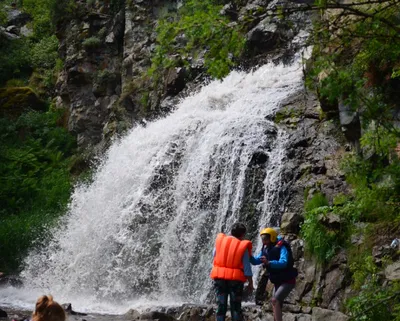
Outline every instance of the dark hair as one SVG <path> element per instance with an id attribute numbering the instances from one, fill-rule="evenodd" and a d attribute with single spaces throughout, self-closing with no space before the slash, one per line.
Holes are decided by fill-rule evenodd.
<path id="1" fill-rule="evenodd" d="M 239 238 L 245 235 L 246 233 L 246 227 L 243 223 L 237 222 L 238 223 L 234 223 L 231 229 L 231 235 L 235 237 Z"/>

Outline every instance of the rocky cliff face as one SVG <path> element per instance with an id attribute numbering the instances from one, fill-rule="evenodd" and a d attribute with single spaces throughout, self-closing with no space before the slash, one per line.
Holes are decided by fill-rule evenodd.
<path id="1" fill-rule="evenodd" d="M 155 29 L 158 19 L 168 13 L 177 9 L 178 2 L 155 0 L 150 1 L 134 0 L 125 1 L 93 1 L 89 4 L 81 2 L 77 4 L 79 13 L 74 19 L 59 27 L 58 37 L 60 41 L 60 55 L 65 61 L 65 67 L 58 80 L 56 98 L 57 106 L 65 108 L 69 111 L 69 130 L 77 135 L 79 146 L 83 149 L 96 147 L 103 148 L 114 134 L 122 132 L 136 122 L 157 117 L 169 111 L 173 107 L 174 97 L 193 87 L 189 84 L 206 76 L 203 56 L 187 58 L 189 67 L 164 70 L 158 77 L 162 80 L 155 84 L 146 76 L 151 63 L 151 57 L 155 47 L 156 36 Z M 299 46 L 299 42 L 291 41 L 304 31 L 307 21 L 303 16 L 293 16 L 291 23 L 269 17 L 268 13 L 271 7 L 275 5 L 274 1 L 260 0 L 250 1 L 228 2 L 221 13 L 229 16 L 234 24 L 240 24 L 246 33 L 247 48 L 241 63 L 242 68 L 250 68 L 265 61 L 267 56 L 273 55 L 275 59 L 287 58 L 289 53 Z"/>
<path id="2" fill-rule="evenodd" d="M 77 135 L 79 146 L 84 149 L 90 147 L 102 147 L 106 140 L 116 133 L 121 132 L 153 111 L 159 109 L 160 101 L 156 98 L 148 103 L 151 110 L 144 110 L 146 106 L 141 101 L 143 89 L 151 93 L 151 84 L 144 82 L 143 77 L 150 66 L 151 51 L 155 41 L 154 29 L 159 15 L 164 12 L 174 8 L 174 4 L 157 1 L 130 1 L 121 1 L 115 6 L 98 1 L 91 5 L 79 4 L 82 15 L 60 27 L 58 36 L 61 42 L 60 53 L 65 62 L 64 72 L 59 77 L 57 87 L 57 106 L 66 108 L 69 112 L 69 130 Z"/>

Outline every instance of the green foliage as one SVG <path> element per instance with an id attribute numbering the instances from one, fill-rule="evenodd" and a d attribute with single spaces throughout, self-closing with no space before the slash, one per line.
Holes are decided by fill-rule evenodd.
<path id="1" fill-rule="evenodd" d="M 380 320 L 385 321 L 396 320 L 400 320 L 400 282 L 389 283 L 385 286 L 382 285 L 382 281 L 379 273 L 379 269 L 374 262 L 374 258 L 370 255 L 364 255 L 358 262 L 350 264 L 350 269 L 353 275 L 353 288 L 359 291 L 357 294 L 348 300 L 346 306 L 353 321 L 372 320 Z"/>
<path id="2" fill-rule="evenodd" d="M 14 119 L 19 116 L 25 111 L 30 109 L 33 110 L 40 110 L 42 111 L 46 109 L 46 106 L 43 101 L 40 100 L 36 94 L 31 88 L 27 87 L 10 87 L 6 88 L 0 88 L 0 116 L 5 116 Z"/>
<path id="3" fill-rule="evenodd" d="M 343 248 L 346 244 L 348 236 L 347 222 L 344 217 L 339 229 L 335 229 L 323 223 L 326 216 L 329 215 L 336 214 L 336 207 L 331 207 L 323 194 L 318 193 L 313 196 L 313 198 L 305 203 L 305 220 L 301 227 L 301 235 L 305 242 L 307 252 L 315 257 L 319 263 L 324 264 L 328 262 L 336 253 L 338 249 Z"/>
<path id="4" fill-rule="evenodd" d="M 197 57 L 204 54 L 205 61 L 205 65 L 209 74 L 216 78 L 223 78 L 234 64 L 235 58 L 239 57 L 242 52 L 244 45 L 244 38 L 241 34 L 238 26 L 230 24 L 228 19 L 220 15 L 222 7 L 211 0 L 189 0 L 184 2 L 177 15 L 171 15 L 166 18 L 159 21 L 157 28 L 157 46 L 152 61 L 151 73 L 160 69 L 166 69 L 179 63 L 176 59 L 172 58 L 176 54 L 180 55 L 184 60 L 190 57 Z M 177 42 L 181 42 L 180 46 Z"/>
<path id="5" fill-rule="evenodd" d="M 364 148 L 364 152 L 377 155 L 379 157 L 386 157 L 393 151 L 397 144 L 398 140 L 398 134 L 395 128 L 389 130 L 382 126 L 379 127 L 371 128 L 365 132 L 361 138 L 360 142 L 362 147 Z"/>
<path id="6" fill-rule="evenodd" d="M 376 221 L 394 221 L 399 219 L 398 214 L 400 207 L 400 163 L 398 158 L 394 157 L 391 163 L 388 164 L 387 158 L 375 156 L 367 160 L 355 155 L 350 155 L 343 160 L 342 166 L 348 181 L 354 189 L 354 200 L 345 206 L 351 206 L 351 210 L 355 219 L 373 222 Z"/>
<path id="7" fill-rule="evenodd" d="M 95 37 L 91 37 L 86 39 L 82 42 L 83 47 L 88 50 L 91 49 L 98 48 L 101 44 L 101 40 L 99 38 Z"/>
<path id="8" fill-rule="evenodd" d="M 325 196 L 321 193 L 316 193 L 312 198 L 305 203 L 305 210 L 306 212 L 310 212 L 321 207 L 325 207 L 329 206 L 329 203 Z"/>
<path id="9" fill-rule="evenodd" d="M 20 79 L 8 79 L 6 83 L 6 87 L 24 87 L 26 86 L 26 82 L 24 80 Z"/>
<path id="10" fill-rule="evenodd" d="M 52 223 L 65 209 L 70 193 L 71 186 L 69 170 L 70 158 L 75 148 L 75 141 L 65 129 L 57 125 L 62 115 L 60 111 L 36 112 L 31 111 L 23 114 L 15 121 L 0 117 L 0 254 L 1 260 L 0 269 L 7 270 L 15 270 L 18 266 L 19 260 L 26 252 L 36 238 L 41 236 L 47 225 Z"/>
<path id="11" fill-rule="evenodd" d="M 75 17 L 80 13 L 78 12 L 77 11 L 77 5 L 76 1 L 72 0 L 65 0 L 61 1 L 53 0 L 49 8 L 51 13 L 52 23 L 55 26 L 60 23 L 65 22 Z"/>
<path id="12" fill-rule="evenodd" d="M 27 38 L 23 38 L 11 41 L 4 39 L 0 39 L 0 58 L 2 62 L 0 65 L 0 86 L 6 82 L 9 78 L 17 78 L 26 83 L 34 69 L 40 69 L 40 74 L 43 74 L 44 84 L 44 88 L 53 85 L 53 80 L 56 69 L 54 68 L 57 62 L 58 56 L 58 40 L 54 33 L 56 28 L 52 18 L 53 13 L 52 9 L 57 3 L 53 0 L 23 0 L 22 9 L 31 14 L 33 20 L 34 36 Z"/>
<path id="13" fill-rule="evenodd" d="M 116 13 L 117 13 L 124 7 L 125 1 L 123 0 L 110 0 L 110 6 L 111 12 Z"/>
<path id="14" fill-rule="evenodd" d="M 65 0 L 61 1 L 55 0 L 24 0 L 22 3 L 22 8 L 32 16 L 33 22 L 34 38 L 39 39 L 49 37 L 55 33 L 58 22 L 66 21 L 78 14 L 76 2 L 72 0 Z"/>
<path id="15" fill-rule="evenodd" d="M 400 288 L 399 283 L 392 284 L 388 286 L 384 287 L 376 281 L 371 280 L 364 286 L 358 295 L 349 300 L 347 307 L 352 319 L 356 321 L 375 320 L 385 321 L 400 320 Z"/>
<path id="16" fill-rule="evenodd" d="M 27 39 L 21 38 L 23 39 L 17 39 L 12 41 L 0 40 L 0 85 L 4 84 L 8 79 L 15 78 L 28 78 L 32 70 L 32 66 L 30 65 L 31 59 L 30 55 L 31 51 L 31 41 Z"/>
<path id="17" fill-rule="evenodd" d="M 0 25 L 5 25 L 7 21 L 7 14 L 3 7 L 3 4 L 0 4 Z"/>
<path id="18" fill-rule="evenodd" d="M 31 15 L 33 19 L 33 28 L 35 36 L 40 39 L 46 37 L 50 36 L 55 30 L 55 26 L 52 22 L 51 10 L 50 9 L 54 4 L 56 0 L 23 0 L 23 9 Z"/>
<path id="19" fill-rule="evenodd" d="M 37 68 L 45 68 L 50 69 L 55 67 L 58 57 L 58 39 L 54 34 L 53 36 L 47 37 L 42 39 L 37 43 L 33 45 L 31 56 L 32 61 L 32 65 Z"/>
<path id="20" fill-rule="evenodd" d="M 336 8 L 341 8 L 343 11 L 340 16 L 334 16 L 330 13 L 323 19 L 315 24 L 312 42 L 315 43 L 311 70 L 308 75 L 308 84 L 312 87 L 316 87 L 322 97 L 331 102 L 341 100 L 348 106 L 359 112 L 363 119 L 363 124 L 366 129 L 373 122 L 377 128 L 382 127 L 391 128 L 392 111 L 398 107 L 400 82 L 396 77 L 399 67 L 398 62 L 400 58 L 400 40 L 398 36 L 400 29 L 400 24 L 396 16 L 400 9 L 400 3 L 390 0 L 385 0 L 378 3 L 357 6 L 353 5 L 340 4 L 336 1 L 324 0 L 317 3 L 319 9 Z"/>
<path id="21" fill-rule="evenodd" d="M 299 117 L 301 114 L 301 112 L 289 107 L 282 107 L 275 115 L 275 122 L 279 124 L 280 123 L 284 120 L 290 118 Z"/>

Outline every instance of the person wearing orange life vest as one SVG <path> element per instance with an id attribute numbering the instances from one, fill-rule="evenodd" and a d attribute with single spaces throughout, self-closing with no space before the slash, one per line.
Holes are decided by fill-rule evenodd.
<path id="1" fill-rule="evenodd" d="M 232 321 L 242 321 L 243 319 L 241 304 L 243 295 L 244 283 L 248 281 L 248 287 L 249 291 L 253 291 L 253 287 L 252 272 L 250 263 L 250 259 L 252 248 L 252 243 L 244 238 L 246 231 L 245 225 L 241 223 L 235 223 L 232 227 L 230 237 L 222 233 L 218 234 L 215 244 L 213 267 L 210 275 L 214 282 L 214 287 L 216 294 L 218 307 L 216 313 L 216 321 L 224 321 L 226 316 L 228 296 L 230 297 L 230 305 Z"/>

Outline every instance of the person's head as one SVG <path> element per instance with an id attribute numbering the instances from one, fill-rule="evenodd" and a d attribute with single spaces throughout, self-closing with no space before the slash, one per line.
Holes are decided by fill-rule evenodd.
<path id="1" fill-rule="evenodd" d="M 243 239 L 246 233 L 246 227 L 243 223 L 237 222 L 238 223 L 234 223 L 231 229 L 231 235 L 237 238 L 242 239 Z"/>
<path id="2" fill-rule="evenodd" d="M 276 243 L 278 234 L 276 230 L 272 228 L 264 228 L 260 233 L 261 239 L 264 245 L 269 245 L 272 243 Z"/>
<path id="3" fill-rule="evenodd" d="M 50 295 L 43 295 L 37 300 L 35 310 L 33 316 L 32 321 L 66 321 L 66 315 L 64 310 L 57 302 L 53 301 L 53 297 Z"/>

